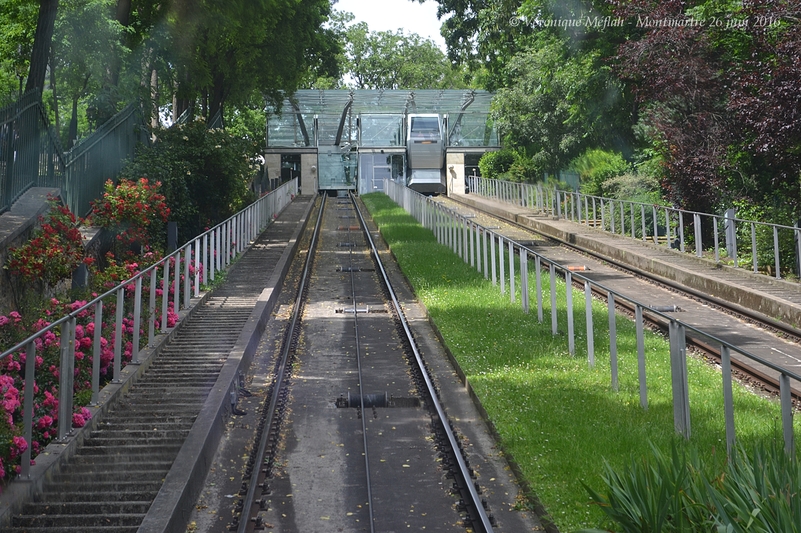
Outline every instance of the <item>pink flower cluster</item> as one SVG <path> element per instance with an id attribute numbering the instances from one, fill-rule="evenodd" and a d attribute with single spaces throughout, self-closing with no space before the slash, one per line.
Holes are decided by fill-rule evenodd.
<path id="1" fill-rule="evenodd" d="M 35 363 L 33 438 L 31 444 L 32 454 L 39 453 L 58 433 L 58 395 L 60 371 L 60 328 L 42 333 L 35 341 L 36 351 Z M 21 435 L 24 431 L 22 405 L 27 354 L 22 350 L 0 361 L 0 450 L 7 449 L 5 453 L 0 451 L 0 481 L 9 473 L 19 472 L 19 460 L 29 444 Z M 75 333 L 74 398 L 88 398 L 88 394 L 78 394 L 91 389 L 95 330 L 94 305 L 78 312 Z M 50 325 L 50 320 L 81 309 L 88 302 L 78 301 L 63 303 L 54 298 L 50 300 L 40 316 L 26 327 L 22 316 L 15 311 L 0 317 L 0 343 L 11 346 Z M 114 356 L 115 302 L 107 302 L 104 306 L 102 329 L 100 339 L 100 363 L 101 381 L 110 380 Z M 134 320 L 131 312 L 127 310 L 122 323 L 122 366 L 131 360 L 133 349 Z M 90 411 L 81 405 L 76 405 L 72 418 L 72 427 L 83 427 L 91 417 Z M 180 317 L 173 309 L 172 286 L 167 293 L 168 300 L 167 327 L 174 327 Z M 147 318 L 143 317 L 139 341 L 143 343 L 147 341 Z M 161 327 L 161 305 L 152 319 L 156 327 Z"/>

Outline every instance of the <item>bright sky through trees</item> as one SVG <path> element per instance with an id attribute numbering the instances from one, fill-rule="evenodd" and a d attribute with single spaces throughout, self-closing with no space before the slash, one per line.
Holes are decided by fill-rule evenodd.
<path id="1" fill-rule="evenodd" d="M 424 38 L 433 40 L 445 52 L 445 42 L 440 33 L 441 23 L 436 16 L 438 4 L 430 0 L 422 4 L 411 0 L 340 0 L 333 6 L 334 10 L 352 12 L 355 16 L 355 22 L 366 22 L 371 32 L 382 31 L 396 31 L 402 27 L 406 33 L 415 33 Z"/>

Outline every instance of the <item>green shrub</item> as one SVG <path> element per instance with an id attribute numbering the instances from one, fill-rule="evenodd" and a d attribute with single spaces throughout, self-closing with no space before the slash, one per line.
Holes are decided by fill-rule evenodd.
<path id="1" fill-rule="evenodd" d="M 609 197 L 611 192 L 604 189 L 604 183 L 609 179 L 623 174 L 630 170 L 630 166 L 625 160 L 620 153 L 607 151 L 600 149 L 589 149 L 570 163 L 570 169 L 579 173 L 581 181 L 581 190 L 586 194 Z"/>
<path id="2" fill-rule="evenodd" d="M 258 167 L 254 159 L 258 151 L 254 143 L 232 135 L 221 129 L 207 129 L 202 121 L 187 123 L 158 131 L 158 140 L 152 148 L 140 151 L 135 159 L 124 168 L 121 177 L 136 181 L 141 178 L 146 178 L 153 182 L 161 182 L 161 189 L 171 213 L 170 220 L 178 223 L 179 242 L 184 242 L 235 213 L 255 199 L 248 185 Z"/>
<path id="3" fill-rule="evenodd" d="M 487 152 L 482 156 L 478 163 L 481 174 L 481 176 L 487 179 L 502 179 L 501 176 L 506 173 L 515 161 L 515 151 L 510 149 L 501 149 L 503 150 Z"/>
<path id="4" fill-rule="evenodd" d="M 710 476 L 696 454 L 680 454 L 675 446 L 669 458 L 652 445 L 652 457 L 637 459 L 618 473 L 606 463 L 603 476 L 606 492 L 602 495 L 585 485 L 593 502 L 599 506 L 613 523 L 613 528 L 626 533 L 664 533 L 686 531 L 717 531 L 721 533 L 801 533 L 801 461 L 785 452 L 779 440 L 772 440 L 768 444 L 758 443 L 751 457 L 740 448 L 733 455 L 720 473 Z"/>

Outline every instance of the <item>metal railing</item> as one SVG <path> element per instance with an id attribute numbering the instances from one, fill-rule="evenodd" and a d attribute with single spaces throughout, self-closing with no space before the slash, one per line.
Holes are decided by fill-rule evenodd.
<path id="1" fill-rule="evenodd" d="M 720 262 L 727 258 L 733 267 L 747 268 L 756 273 L 766 273 L 780 280 L 783 274 L 793 272 L 801 278 L 801 228 L 737 218 L 732 209 L 721 215 L 682 210 L 666 206 L 592 196 L 573 191 L 564 191 L 537 184 L 516 183 L 471 176 L 466 178 L 471 193 L 532 209 L 622 236 L 646 241 Z M 750 253 L 750 262 L 742 264 L 742 258 Z M 745 239 L 746 247 L 741 246 Z"/>
<path id="2" fill-rule="evenodd" d="M 544 321 L 542 276 L 549 276 L 550 317 L 553 336 L 558 335 L 556 277 L 564 278 L 567 289 L 577 284 L 584 284 L 587 353 L 589 366 L 595 365 L 595 330 L 592 310 L 593 290 L 607 295 L 608 322 L 610 345 L 611 387 L 618 391 L 618 348 L 617 344 L 615 302 L 628 302 L 635 310 L 639 386 L 641 407 L 648 408 L 648 399 L 645 366 L 644 313 L 660 316 L 669 322 L 670 357 L 675 430 L 689 440 L 691 434 L 686 345 L 687 331 L 720 347 L 722 362 L 722 385 L 727 448 L 731 453 L 735 443 L 734 410 L 730 353 L 735 352 L 745 359 L 764 365 L 780 375 L 780 408 L 785 448 L 790 454 L 794 450 L 793 409 L 791 394 L 791 379 L 801 383 L 801 376 L 702 330 L 669 316 L 654 308 L 610 289 L 520 244 L 478 224 L 474 220 L 446 207 L 441 203 L 389 180 L 385 180 L 385 193 L 433 233 L 440 243 L 446 245 L 500 288 L 502 295 L 508 291 L 512 304 L 518 296 L 516 282 L 520 284 L 519 293 L 523 312 L 530 313 L 529 269 L 533 261 L 538 321 Z M 573 304 L 574 290 L 566 290 L 566 319 L 568 350 L 571 356 L 576 354 L 576 336 Z M 504 194 L 510 190 L 505 182 L 498 182 L 499 190 Z"/>
<path id="3" fill-rule="evenodd" d="M 35 186 L 61 188 L 64 184 L 64 165 L 57 135 L 50 128 L 44 112 L 38 89 L 27 93 L 17 102 L 0 110 L 0 213 L 6 210 L 28 189 Z"/>
<path id="4" fill-rule="evenodd" d="M 73 412 L 75 405 L 74 381 L 76 358 L 76 329 L 81 321 L 93 324 L 91 383 L 91 405 L 98 405 L 101 382 L 101 362 L 105 350 L 113 350 L 111 383 L 119 383 L 124 354 L 131 359 L 127 364 L 138 364 L 145 334 L 147 346 L 154 346 L 157 330 L 165 334 L 169 328 L 169 315 L 192 306 L 192 299 L 200 296 L 201 286 L 215 280 L 215 275 L 227 268 L 292 200 L 298 192 L 298 181 L 293 180 L 266 195 L 228 219 L 188 242 L 171 254 L 64 316 L 12 347 L 3 349 L 0 359 L 4 364 L 16 353 L 22 361 L 36 361 L 38 347 L 51 345 L 54 338 L 59 339 L 60 348 L 59 365 L 57 440 L 65 440 L 73 431 Z M 20 478 L 28 478 L 30 470 L 34 414 L 34 387 L 37 376 L 49 371 L 45 368 L 37 369 L 35 364 L 25 364 L 24 389 L 22 395 L 23 436 L 29 445 L 21 458 Z M 113 310 L 114 322 L 105 332 L 112 338 L 104 347 L 103 313 Z"/>
<path id="5" fill-rule="evenodd" d="M 130 104 L 101 126 L 64 155 L 66 170 L 64 193 L 66 203 L 72 212 L 79 216 L 87 216 L 91 209 L 91 202 L 102 197 L 105 182 L 110 179 L 116 181 L 126 161 L 134 157 L 137 145 L 148 143 L 147 127 L 144 122 L 140 104 Z"/>

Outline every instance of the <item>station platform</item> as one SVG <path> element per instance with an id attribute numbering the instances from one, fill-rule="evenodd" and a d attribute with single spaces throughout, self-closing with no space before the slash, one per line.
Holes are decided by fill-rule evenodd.
<path id="1" fill-rule="evenodd" d="M 455 194 L 450 197 L 461 204 L 483 210 L 495 216 L 530 229 L 563 243 L 587 250 L 601 258 L 656 277 L 668 285 L 678 285 L 721 304 L 731 306 L 745 314 L 754 313 L 769 323 L 778 323 L 801 330 L 801 283 L 783 280 L 717 263 L 661 245 L 610 233 L 537 211 L 490 199 L 472 193 L 464 195 Z"/>

